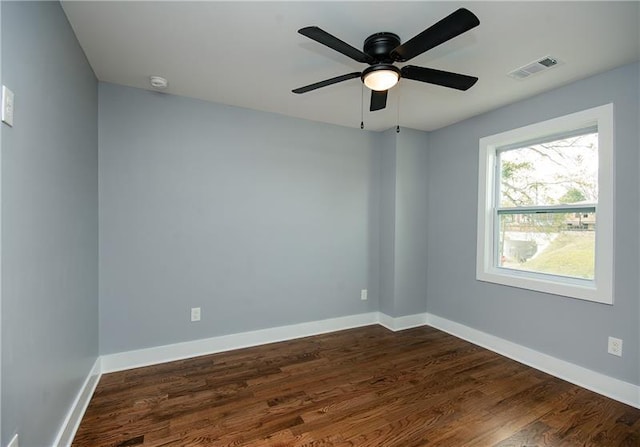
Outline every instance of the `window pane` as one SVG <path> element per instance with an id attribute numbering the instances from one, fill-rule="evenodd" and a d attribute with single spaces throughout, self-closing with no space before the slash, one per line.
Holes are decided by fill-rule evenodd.
<path id="1" fill-rule="evenodd" d="M 550 213 L 502 214 L 498 215 L 499 229 L 498 266 L 511 269 L 593 280 L 595 263 L 595 238 L 596 214 L 592 212 Z"/>
<path id="2" fill-rule="evenodd" d="M 499 152 L 499 203 L 499 207 L 540 206 L 579 203 L 598 203 L 598 133 L 589 133 L 557 140 Z"/>

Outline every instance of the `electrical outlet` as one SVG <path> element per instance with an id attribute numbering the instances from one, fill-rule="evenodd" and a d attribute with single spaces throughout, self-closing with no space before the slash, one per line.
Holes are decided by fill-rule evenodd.
<path id="1" fill-rule="evenodd" d="M 7 445 L 7 447 L 19 447 L 18 438 L 18 434 L 15 434 L 13 438 L 11 440 Z"/>
<path id="2" fill-rule="evenodd" d="M 193 322 L 200 321 L 201 319 L 201 308 L 199 307 L 194 307 L 196 308 L 191 308 L 191 321 Z"/>
<path id="3" fill-rule="evenodd" d="M 367 289 L 362 289 L 361 292 L 361 300 L 367 300 L 368 298 L 368 293 Z"/>
<path id="4" fill-rule="evenodd" d="M 621 358 L 622 354 L 623 341 L 624 340 L 613 337 L 608 337 L 608 353 L 613 355 L 620 356 Z"/>

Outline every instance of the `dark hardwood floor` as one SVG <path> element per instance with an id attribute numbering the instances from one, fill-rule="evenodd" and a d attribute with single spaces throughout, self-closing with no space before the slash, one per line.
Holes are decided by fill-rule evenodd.
<path id="1" fill-rule="evenodd" d="M 315 446 L 494 446 L 498 447 L 569 446 L 640 447 L 640 410 L 601 396 L 431 328 L 423 327 L 394 333 L 379 326 L 361 328 L 109 374 L 102 377 L 73 443 L 74 447 L 129 446 Z"/>

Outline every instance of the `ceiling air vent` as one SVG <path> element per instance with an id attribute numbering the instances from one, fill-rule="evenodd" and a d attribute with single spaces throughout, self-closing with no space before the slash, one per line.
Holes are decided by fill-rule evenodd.
<path id="1" fill-rule="evenodd" d="M 526 65 L 516 69 L 508 73 L 508 77 L 509 76 L 515 79 L 524 79 L 534 74 L 544 71 L 557 65 L 559 60 L 550 56 L 547 56 L 543 58 L 530 63 Z"/>

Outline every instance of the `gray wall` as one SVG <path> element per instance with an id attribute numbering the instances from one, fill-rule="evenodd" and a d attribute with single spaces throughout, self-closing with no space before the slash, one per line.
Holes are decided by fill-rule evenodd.
<path id="1" fill-rule="evenodd" d="M 380 311 L 390 316 L 395 315 L 395 264 L 396 220 L 396 131 L 392 129 L 377 135 L 381 153 L 381 161 L 380 180 L 381 184 L 380 193 L 380 293 L 379 299 L 380 305 Z"/>
<path id="2" fill-rule="evenodd" d="M 639 202 L 638 166 L 639 142 L 638 131 L 639 71 L 637 63 L 589 78 L 429 134 L 429 153 L 427 167 L 429 224 L 428 228 L 427 310 L 432 313 L 628 382 L 639 384 L 640 345 L 639 320 L 638 254 Z M 615 238 L 614 257 L 615 305 L 611 306 L 475 281 L 478 162 L 478 140 L 482 137 L 611 102 L 615 105 Z M 610 335 L 624 339 L 624 354 L 621 359 L 607 354 L 607 339 Z"/>
<path id="3" fill-rule="evenodd" d="M 396 317 L 424 312 L 426 307 L 427 289 L 425 270 L 427 269 L 427 239 L 426 230 L 428 223 L 427 196 L 428 192 L 427 161 L 428 154 L 427 133 L 410 129 L 402 129 L 396 140 L 396 186 L 395 195 L 396 199 L 395 248 L 395 311 L 392 315 Z"/>
<path id="4" fill-rule="evenodd" d="M 98 354 L 97 314 L 98 310 L 97 271 L 98 228 L 97 163 L 97 83 L 58 2 L 2 2 L 2 81 L 15 92 L 15 124 L 13 128 L 2 125 L 2 323 L 2 445 L 6 445 L 15 432 L 20 433 L 20 445 L 30 447 L 50 445 Z"/>
<path id="5" fill-rule="evenodd" d="M 427 177 L 428 133 L 404 128 L 398 134 L 393 128 L 379 135 L 382 154 L 381 161 L 381 231 L 380 310 L 390 316 L 396 317 L 426 312 L 426 284 L 427 240 L 426 233 L 427 223 Z"/>
<path id="6" fill-rule="evenodd" d="M 108 84 L 99 84 L 100 251 L 100 350 L 105 354 L 220 335 L 378 310 L 379 258 L 379 190 L 380 152 L 375 142 L 377 134 Z M 190 307 L 202 307 L 202 322 L 190 323 Z M 369 288 L 369 301 L 359 300 L 362 288 Z"/>

